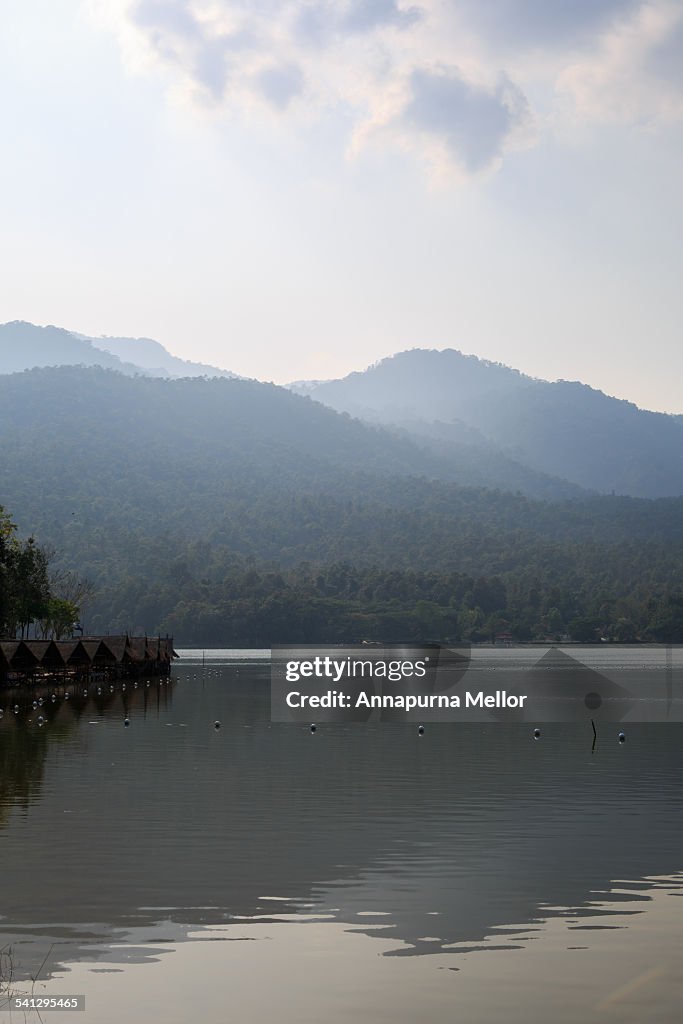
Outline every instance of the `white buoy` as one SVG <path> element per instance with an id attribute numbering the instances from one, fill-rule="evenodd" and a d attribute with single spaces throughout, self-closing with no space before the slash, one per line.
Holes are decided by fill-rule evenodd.
<path id="1" fill-rule="evenodd" d="M 126 727 L 126 728 L 130 726 L 130 721 L 128 717 L 127 716 L 124 720 L 124 727 Z"/>
<path id="2" fill-rule="evenodd" d="M 220 721 L 216 720 L 214 723 L 214 726 L 215 730 L 219 730 L 221 728 L 221 724 Z"/>
<path id="3" fill-rule="evenodd" d="M 423 735 L 424 733 L 424 727 L 423 725 L 419 725 L 418 728 L 418 733 L 419 735 Z"/>
<path id="4" fill-rule="evenodd" d="M 626 736 L 624 732 L 620 731 L 618 735 L 619 744 L 620 743 L 624 743 L 626 740 Z"/>

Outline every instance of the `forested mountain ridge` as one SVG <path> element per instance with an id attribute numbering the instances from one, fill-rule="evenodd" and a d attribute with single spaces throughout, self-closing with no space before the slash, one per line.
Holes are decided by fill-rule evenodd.
<path id="1" fill-rule="evenodd" d="M 469 435 L 470 443 L 482 452 L 493 444 L 501 453 L 533 469 L 564 478 L 590 490 L 644 497 L 678 496 L 683 494 L 683 418 L 642 410 L 630 402 L 617 399 L 579 382 L 559 381 L 553 383 L 532 378 L 510 368 L 449 349 L 441 351 L 415 349 L 387 358 L 364 371 L 350 374 L 346 378 L 309 385 L 299 382 L 294 388 L 331 407 L 376 422 L 397 425 L 416 432 L 460 439 Z"/>
<path id="2" fill-rule="evenodd" d="M 185 360 L 173 355 L 156 340 L 144 337 L 135 338 L 103 336 L 89 339 L 95 347 L 113 354 L 122 360 L 127 361 L 156 376 L 184 377 L 207 376 L 211 377 L 216 376 L 234 377 L 236 375 L 228 371 L 209 364 Z"/>
<path id="3" fill-rule="evenodd" d="M 394 356 L 338 381 L 296 382 L 290 389 L 340 411 L 399 431 L 442 462 L 438 475 L 472 486 L 497 487 L 549 499 L 575 497 L 585 490 L 648 497 L 683 495 L 683 417 L 648 412 L 578 382 L 538 380 L 505 366 L 449 349 L 441 351 L 414 349 Z M 140 375 L 174 379 L 184 377 L 235 377 L 229 371 L 172 356 L 160 343 L 147 338 L 93 338 L 54 327 L 41 327 L 19 321 L 0 325 L 0 375 L 40 366 L 100 366 L 132 376 Z"/>
<path id="4" fill-rule="evenodd" d="M 63 367 L 0 377 L 0 497 L 23 532 L 55 547 L 62 565 L 93 580 L 98 594 L 86 610 L 86 627 L 95 630 L 171 631 L 183 643 L 244 643 L 437 635 L 477 639 L 508 627 L 520 640 L 568 631 L 578 639 L 604 634 L 621 638 L 674 636 L 683 612 L 677 603 L 683 579 L 683 498 L 655 500 L 590 495 L 551 503 L 497 490 L 459 486 L 452 464 L 402 436 L 371 427 L 273 385 L 230 379 L 167 380 L 126 376 L 106 370 Z"/>
<path id="5" fill-rule="evenodd" d="M 20 372 L 26 369 L 67 365 L 96 366 L 117 370 L 123 374 L 166 377 L 205 376 L 235 376 L 225 370 L 204 364 L 186 361 L 172 355 L 158 342 L 145 338 L 94 338 L 53 326 L 40 327 L 23 321 L 14 321 L 0 325 L 0 374 Z"/>
<path id="6" fill-rule="evenodd" d="M 115 435 L 119 448 L 131 445 L 140 451 L 140 459 L 160 454 L 177 461 L 187 453 L 193 464 L 205 463 L 201 486 L 213 486 L 210 460 L 229 458 L 249 475 L 255 471 L 290 480 L 302 474 L 319 484 L 325 476 L 335 479 L 341 467 L 371 473 L 421 476 L 474 486 L 505 487 L 548 498 L 581 496 L 581 489 L 562 480 L 534 472 L 505 459 L 474 460 L 466 445 L 459 451 L 441 452 L 426 441 L 363 423 L 273 385 L 237 378 L 164 380 L 138 377 L 131 379 L 115 373 L 69 366 L 34 370 L 0 378 L 0 422 L 19 434 L 37 429 L 33 408 L 35 404 L 47 429 L 43 443 L 48 443 L 53 430 L 71 445 L 70 466 L 84 431 L 91 446 L 98 437 L 99 452 L 104 452 Z"/>

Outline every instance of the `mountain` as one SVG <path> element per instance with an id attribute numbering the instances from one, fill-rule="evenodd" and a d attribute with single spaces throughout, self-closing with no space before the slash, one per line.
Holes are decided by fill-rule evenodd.
<path id="1" fill-rule="evenodd" d="M 356 420 L 275 385 L 236 378 L 164 379 L 126 375 L 94 367 L 65 366 L 0 376 L 0 435 L 4 439 L 0 476 L 5 495 L 16 487 L 11 478 L 22 476 L 20 450 L 27 469 L 35 470 L 47 486 L 34 511 L 42 516 L 42 505 L 61 490 L 58 477 L 78 471 L 89 477 L 95 466 L 115 465 L 128 490 L 141 471 L 149 484 L 166 473 L 171 484 L 183 470 L 195 489 L 225 492 L 251 479 L 265 481 L 274 493 L 279 485 L 345 494 L 350 475 L 361 476 L 369 488 L 377 490 L 379 480 L 404 478 L 471 484 L 467 466 L 461 467 L 449 451 L 447 459 L 409 436 Z M 584 493 L 568 485 L 568 496 L 579 497 Z M 175 495 L 165 495 L 174 507 L 179 503 Z M 41 450 L 31 457 L 28 450 L 36 445 Z M 56 507 L 52 512 L 58 520 L 63 516 Z M 555 482 L 561 493 L 563 481 Z"/>
<path id="2" fill-rule="evenodd" d="M 41 327 L 22 321 L 15 321 L 0 325 L 0 374 L 14 373 L 37 367 L 70 365 L 95 366 L 117 370 L 123 374 L 165 377 L 234 376 L 225 370 L 203 364 L 186 361 L 172 355 L 158 342 L 144 338 L 93 338 L 53 326 Z"/>
<path id="3" fill-rule="evenodd" d="M 205 364 L 188 362 L 172 355 L 155 340 L 144 338 L 91 338 L 55 327 L 38 327 L 23 321 L 0 325 L 0 375 L 19 372 L 25 369 L 55 366 L 97 366 L 118 371 L 129 376 L 138 375 L 170 379 L 201 376 L 235 378 L 234 374 Z M 468 485 L 495 487 L 550 499 L 580 496 L 582 489 L 556 476 L 533 470 L 489 445 L 486 453 L 472 446 L 467 438 L 458 440 L 454 448 L 445 453 L 439 438 L 433 438 L 426 434 L 420 438 L 411 438 L 406 450 L 411 450 L 411 469 L 418 473 L 418 460 L 423 459 L 425 472 Z"/>
<path id="4" fill-rule="evenodd" d="M 328 405 L 343 407 L 345 411 L 363 418 L 373 418 L 391 422 L 401 422 L 412 419 L 453 421 L 458 418 L 455 411 L 463 402 L 476 401 L 491 394 L 505 394 L 530 383 L 532 379 L 511 368 L 463 354 L 455 350 L 435 350 L 413 349 L 382 360 L 363 371 L 353 372 L 343 379 L 318 382 L 299 381 L 291 386 L 295 391 L 307 393 Z"/>
<path id="5" fill-rule="evenodd" d="M 292 392 L 393 431 L 414 452 L 417 445 L 424 460 L 424 472 L 462 484 L 522 492 L 533 497 L 560 501 L 587 492 L 614 493 L 648 498 L 683 495 L 683 417 L 644 411 L 577 382 L 536 380 L 508 367 L 450 350 L 438 351 L 415 349 L 391 357 L 365 370 L 334 381 L 300 381 L 289 386 Z M 149 338 L 93 338 L 52 326 L 44 328 L 20 321 L 0 325 L 0 375 L 41 366 L 98 366 L 128 375 L 173 379 L 187 377 L 235 377 L 229 371 L 172 356 L 161 344 Z"/>
<path id="6" fill-rule="evenodd" d="M 683 418 L 639 409 L 634 403 L 614 398 L 579 382 L 537 380 L 508 367 L 449 349 L 442 351 L 417 349 L 400 353 L 342 379 L 310 385 L 299 381 L 293 388 L 333 408 L 378 423 L 400 426 L 412 433 L 469 446 L 472 452 L 489 459 L 492 449 L 534 471 L 561 477 L 589 490 L 650 498 L 683 495 Z"/>
<path id="7" fill-rule="evenodd" d="M 261 644 L 378 636 L 460 635 L 470 639 L 485 638 L 503 622 L 523 639 L 566 628 L 579 638 L 637 630 L 647 637 L 683 635 L 676 594 L 683 577 L 683 499 L 646 500 L 588 495 L 550 502 L 496 490 L 460 486 L 452 459 L 427 451 L 410 437 L 368 425 L 274 385 L 229 378 L 171 380 L 122 374 L 102 369 L 65 366 L 0 376 L 0 498 L 22 532 L 56 548 L 57 568 L 74 569 L 94 580 L 98 592 L 85 624 L 92 630 L 172 631 L 181 642 Z"/>
<path id="8" fill-rule="evenodd" d="M 95 348 L 89 339 L 54 326 L 40 327 L 21 321 L 15 321 L 0 325 L 0 374 L 11 374 L 35 367 L 65 365 L 100 366 L 131 374 L 141 372 L 140 368 L 124 362 L 115 355 Z"/>
<path id="9" fill-rule="evenodd" d="M 156 376 L 184 377 L 213 376 L 231 377 L 236 376 L 229 371 L 206 364 L 188 361 L 172 355 L 157 341 L 147 338 L 103 337 L 91 338 L 92 344 L 99 349 L 103 350 L 139 367 Z"/>

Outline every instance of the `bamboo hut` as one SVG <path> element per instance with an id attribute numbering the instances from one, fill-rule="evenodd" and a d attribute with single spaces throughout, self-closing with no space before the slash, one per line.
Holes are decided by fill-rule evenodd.
<path id="1" fill-rule="evenodd" d="M 112 679 L 149 675 L 169 675 L 172 659 L 177 657 L 171 638 L 130 637 L 126 635 L 101 637 L 85 637 L 79 640 L 58 641 L 52 640 L 0 640 L 0 684 L 23 682 L 31 683 L 50 679 L 92 677 Z"/>

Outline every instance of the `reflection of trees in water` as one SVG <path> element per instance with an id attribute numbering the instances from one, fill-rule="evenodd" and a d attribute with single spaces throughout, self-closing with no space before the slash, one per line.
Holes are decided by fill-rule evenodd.
<path id="1" fill-rule="evenodd" d="M 10 721 L 5 720 L 0 727 L 0 826 L 4 826 L 13 807 L 17 806 L 25 811 L 37 797 L 43 781 L 44 765 L 50 742 L 63 741 L 72 733 L 75 726 L 73 720 L 50 729 L 40 727 L 34 722 L 28 722 L 12 715 Z"/>
<path id="2" fill-rule="evenodd" d="M 134 709 L 152 713 L 168 707 L 172 699 L 172 687 L 164 680 L 142 680 L 127 684 L 125 689 L 105 683 L 92 685 L 87 690 L 80 686 L 52 688 L 15 688 L 3 690 L 0 696 L 0 707 L 3 713 L 0 719 L 0 828 L 5 826 L 14 806 L 26 811 L 39 796 L 43 781 L 45 762 L 51 744 L 64 743 L 75 738 L 79 721 L 84 714 L 104 716 L 119 713 L 123 719 Z"/>

